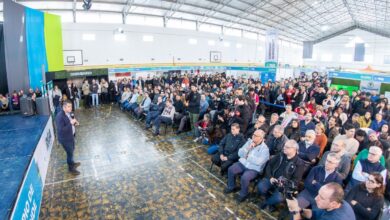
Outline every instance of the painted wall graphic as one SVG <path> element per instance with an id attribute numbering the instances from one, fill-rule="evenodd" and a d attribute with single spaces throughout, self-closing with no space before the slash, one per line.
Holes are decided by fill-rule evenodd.
<path id="1" fill-rule="evenodd" d="M 44 30 L 46 49 L 48 67 L 48 71 L 58 71 L 64 69 L 63 56 L 62 34 L 62 30 L 61 19 L 59 16 L 47 13 L 44 13 Z"/>
<path id="2" fill-rule="evenodd" d="M 40 11 L 34 9 L 26 8 L 25 12 L 26 16 L 25 22 L 26 34 L 27 56 L 29 77 L 30 81 L 30 87 L 34 89 L 36 88 L 40 88 L 42 83 L 42 77 L 45 72 L 47 72 L 47 61 L 45 45 L 44 26 L 44 13 Z"/>
<path id="3" fill-rule="evenodd" d="M 26 90 L 30 88 L 40 88 L 44 80 L 45 72 L 64 70 L 62 48 L 62 31 L 61 20 L 59 16 L 46 13 L 26 7 L 12 1 L 4 1 L 4 26 L 5 52 L 7 73 L 8 91 L 10 92 L 21 89 Z"/>
<path id="4" fill-rule="evenodd" d="M 6 21 L 4 24 L 4 34 L 5 50 L 6 66 L 8 87 L 8 91 L 13 92 L 11 91 L 23 89 L 25 90 L 29 88 L 29 78 L 27 66 L 27 55 L 25 39 L 25 26 L 24 22 L 25 18 L 25 7 L 12 1 L 3 1 L 4 19 Z"/>

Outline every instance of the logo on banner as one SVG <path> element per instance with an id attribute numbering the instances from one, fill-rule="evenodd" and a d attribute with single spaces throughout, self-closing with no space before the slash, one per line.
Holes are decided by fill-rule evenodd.
<path id="1" fill-rule="evenodd" d="M 45 140 L 46 144 L 47 151 L 48 149 L 49 151 L 52 141 L 52 137 L 50 128 L 47 132 Z"/>

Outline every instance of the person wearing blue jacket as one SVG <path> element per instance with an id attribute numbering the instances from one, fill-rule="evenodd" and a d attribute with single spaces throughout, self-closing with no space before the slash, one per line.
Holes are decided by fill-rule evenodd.
<path id="1" fill-rule="evenodd" d="M 79 175 L 80 173 L 76 168 L 81 164 L 78 162 L 74 162 L 74 158 L 73 158 L 75 146 L 75 142 L 74 138 L 75 134 L 75 125 L 78 125 L 79 123 L 75 118 L 71 116 L 72 108 L 72 102 L 68 101 L 63 101 L 63 109 L 56 115 L 55 122 L 57 130 L 57 137 L 59 142 L 63 147 L 66 153 L 67 157 L 67 161 L 69 172 L 75 175 Z"/>
<path id="2" fill-rule="evenodd" d="M 384 118 L 383 117 L 381 113 L 377 113 L 375 116 L 375 120 L 372 121 L 370 127 L 373 130 L 377 132 L 379 132 L 381 127 L 383 124 L 387 124 L 387 121 L 382 119 Z"/>
<path id="3" fill-rule="evenodd" d="M 340 175 L 336 170 L 340 162 L 341 158 L 335 153 L 329 153 L 326 159 L 325 166 L 317 166 L 312 168 L 309 173 L 305 180 L 304 185 L 304 191 L 300 192 L 297 198 L 298 199 L 299 207 L 303 209 L 308 207 L 311 205 L 312 207 L 315 206 L 315 199 L 314 199 L 317 195 L 320 188 L 327 183 L 334 182 L 338 183 L 342 186 L 342 179 Z"/>
<path id="4" fill-rule="evenodd" d="M 301 137 L 305 136 L 306 131 L 309 130 L 315 130 L 315 125 L 312 120 L 312 118 L 313 118 L 311 113 L 309 111 L 305 116 L 305 120 L 300 121 L 300 123 L 299 128 L 300 126 L 300 131 Z"/>
<path id="5" fill-rule="evenodd" d="M 305 161 L 305 162 L 309 164 L 313 164 L 316 163 L 316 160 L 319 155 L 320 151 L 320 147 L 318 145 L 314 144 L 314 141 L 316 137 L 316 134 L 314 130 L 307 130 L 305 134 L 305 140 L 300 142 L 299 145 L 299 149 L 298 156 Z"/>

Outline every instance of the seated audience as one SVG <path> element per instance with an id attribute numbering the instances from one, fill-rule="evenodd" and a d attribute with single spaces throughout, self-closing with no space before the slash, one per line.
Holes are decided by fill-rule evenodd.
<path id="1" fill-rule="evenodd" d="M 267 146 L 264 142 L 264 138 L 265 134 L 262 130 L 258 130 L 253 133 L 252 139 L 248 139 L 248 140 L 240 149 L 238 153 L 239 158 L 239 162 L 234 163 L 233 165 L 228 168 L 228 181 L 227 188 L 225 188 L 224 193 L 228 194 L 234 192 L 236 189 L 236 176 L 241 175 L 240 179 L 241 185 L 240 193 L 238 199 L 239 202 L 242 202 L 247 199 L 248 195 L 248 190 L 250 182 L 258 176 L 262 171 L 269 158 L 269 151 Z"/>
<path id="2" fill-rule="evenodd" d="M 307 130 L 304 139 L 304 141 L 299 142 L 299 151 L 298 156 L 307 163 L 312 165 L 316 163 L 318 157 L 320 152 L 320 147 L 314 143 L 316 136 L 316 134 L 314 130 Z"/>
<path id="3" fill-rule="evenodd" d="M 342 187 L 337 183 L 332 182 L 322 186 L 318 192 L 318 194 L 315 198 L 316 208 L 314 209 L 301 209 L 296 199 L 291 200 L 287 199 L 288 208 L 292 216 L 293 220 L 309 219 L 322 220 L 356 220 L 354 212 L 349 203 L 344 200 L 344 192 Z"/>
<path id="4" fill-rule="evenodd" d="M 261 196 L 266 197 L 265 201 L 259 205 L 262 210 L 268 207 L 272 212 L 274 210 L 276 205 L 284 201 L 284 195 L 281 193 L 280 188 L 283 187 L 283 183 L 286 179 L 292 181 L 297 185 L 302 179 L 304 163 L 298 156 L 298 151 L 299 147 L 296 141 L 292 140 L 288 140 L 283 147 L 283 152 L 272 157 L 266 166 L 264 178 L 259 181 L 258 186 L 258 192 Z"/>
<path id="5" fill-rule="evenodd" d="M 381 213 L 384 202 L 384 194 L 383 196 L 384 191 L 383 176 L 379 173 L 371 173 L 367 178 L 365 182 L 357 185 L 350 190 L 347 195 L 345 200 L 350 204 L 354 211 L 357 220 L 376 220 Z"/>
<path id="6" fill-rule="evenodd" d="M 154 121 L 155 130 L 153 134 L 156 136 L 159 135 L 159 131 L 160 125 L 161 123 L 168 124 L 172 124 L 175 111 L 175 109 L 173 105 L 172 106 L 172 101 L 169 99 L 167 99 L 165 103 L 165 106 L 163 111 L 160 116 L 157 117 Z"/>
<path id="7" fill-rule="evenodd" d="M 238 150 L 245 144 L 245 140 L 243 135 L 240 133 L 240 129 L 239 124 L 235 123 L 231 125 L 231 132 L 224 137 L 220 142 L 219 145 L 218 152 L 212 156 L 212 162 L 217 165 L 221 167 L 221 175 L 224 175 L 232 164 L 238 161 L 239 157 L 238 154 Z"/>
<path id="8" fill-rule="evenodd" d="M 305 134 L 307 130 L 315 130 L 315 125 L 312 120 L 312 114 L 310 113 L 306 113 L 305 118 L 304 120 L 300 121 L 300 128 L 301 136 L 303 137 Z"/>
<path id="9" fill-rule="evenodd" d="M 272 134 L 270 134 L 267 138 L 266 143 L 269 149 L 270 153 L 270 155 L 274 155 L 280 153 L 283 149 L 284 144 L 285 144 L 288 139 L 286 135 L 284 135 L 284 128 L 280 125 L 276 125 L 273 130 Z"/>
<path id="10" fill-rule="evenodd" d="M 293 119 L 290 124 L 285 130 L 285 135 L 286 135 L 288 139 L 292 139 L 298 142 L 300 141 L 301 137 L 300 133 L 299 120 L 297 119 Z"/>
<path id="11" fill-rule="evenodd" d="M 327 183 L 334 182 L 338 183 L 342 186 L 342 179 L 338 172 L 336 168 L 337 168 L 341 160 L 339 156 L 335 153 L 328 153 L 324 166 L 320 165 L 312 168 L 307 176 L 304 181 L 304 191 L 300 192 L 297 198 L 300 208 L 304 209 L 310 206 L 315 207 L 315 198 L 320 188 Z"/>
<path id="12" fill-rule="evenodd" d="M 346 152 L 349 156 L 353 157 L 358 151 L 359 147 L 359 142 L 354 138 L 355 132 L 355 127 L 351 124 L 346 124 L 344 127 L 346 132 L 344 135 L 340 135 L 336 136 L 334 140 L 342 140 L 345 142 L 346 146 Z"/>
<path id="13" fill-rule="evenodd" d="M 382 155 L 382 149 L 376 146 L 373 146 L 369 148 L 369 151 L 367 159 L 361 159 L 357 162 L 352 174 L 352 177 L 347 188 L 347 190 L 348 190 L 357 185 L 366 181 L 367 181 L 368 176 L 372 173 L 376 172 L 380 173 L 383 177 L 384 182 L 382 183 L 385 184 L 387 174 L 387 170 L 384 166 L 380 164 L 379 160 Z"/>
<path id="14" fill-rule="evenodd" d="M 327 158 L 330 153 L 336 154 L 340 159 L 340 161 L 337 167 L 337 171 L 339 174 L 342 180 L 346 179 L 349 173 L 351 166 L 351 157 L 345 153 L 345 142 L 341 140 L 337 140 L 332 143 L 332 145 L 330 151 L 325 152 L 322 157 L 318 165 L 325 166 L 325 165 Z"/>

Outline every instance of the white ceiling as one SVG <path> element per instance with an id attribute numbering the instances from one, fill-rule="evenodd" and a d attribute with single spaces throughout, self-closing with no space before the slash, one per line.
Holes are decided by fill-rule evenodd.
<path id="1" fill-rule="evenodd" d="M 388 37 L 390 36 L 390 0 L 94 0 L 90 12 L 110 12 L 119 13 L 125 16 L 130 14 L 160 16 L 168 20 L 173 18 L 187 20 L 196 21 L 200 24 L 204 23 L 213 24 L 261 33 L 271 30 L 276 30 L 280 35 L 296 41 L 312 41 L 319 42 L 354 29 L 359 28 Z M 82 0 L 17 0 L 15 1 L 33 8 L 49 11 L 68 11 L 76 14 L 82 10 Z"/>

